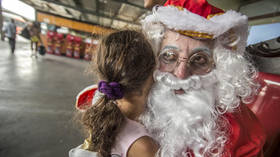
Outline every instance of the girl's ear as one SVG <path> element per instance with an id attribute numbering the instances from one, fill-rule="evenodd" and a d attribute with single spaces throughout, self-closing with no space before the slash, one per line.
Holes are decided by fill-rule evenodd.
<path id="1" fill-rule="evenodd" d="M 78 94 L 76 98 L 76 102 L 75 106 L 78 110 L 83 112 L 84 111 L 85 111 L 92 106 L 92 101 L 94 96 L 97 89 L 97 85 L 93 85 L 89 86 L 84 89 Z"/>

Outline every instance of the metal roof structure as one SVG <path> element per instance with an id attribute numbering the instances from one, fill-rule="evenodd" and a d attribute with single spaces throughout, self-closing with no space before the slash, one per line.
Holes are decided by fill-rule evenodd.
<path id="1" fill-rule="evenodd" d="M 143 7 L 145 1 L 141 0 L 20 0 L 32 6 L 38 11 L 40 11 L 80 21 L 98 25 L 115 29 L 132 28 L 140 28 L 139 20 L 144 17 L 148 10 Z"/>
<path id="2" fill-rule="evenodd" d="M 140 22 L 138 22 L 150 12 L 144 8 L 144 0 L 20 0 L 32 6 L 38 11 L 49 13 L 72 19 L 97 25 L 109 28 L 117 29 L 134 28 L 140 28 Z M 214 5 L 225 10 L 233 9 L 238 11 L 248 16 L 250 25 L 255 25 L 267 23 L 273 23 L 280 22 L 280 0 L 213 0 L 208 0 L 209 3 Z"/>

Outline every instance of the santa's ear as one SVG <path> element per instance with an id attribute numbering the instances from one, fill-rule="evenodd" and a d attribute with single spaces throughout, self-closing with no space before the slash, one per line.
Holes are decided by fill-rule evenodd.
<path id="1" fill-rule="evenodd" d="M 76 98 L 76 102 L 75 107 L 80 111 L 84 111 L 91 107 L 92 105 L 92 101 L 94 96 L 97 89 L 97 85 L 94 85 L 87 87 L 78 94 Z"/>
<path id="2" fill-rule="evenodd" d="M 239 37 L 237 32 L 236 34 L 236 32 L 233 28 L 223 34 L 219 37 L 218 38 L 224 47 L 228 49 L 235 50 L 237 49 L 237 45 L 239 44 L 240 40 L 240 35 Z"/>

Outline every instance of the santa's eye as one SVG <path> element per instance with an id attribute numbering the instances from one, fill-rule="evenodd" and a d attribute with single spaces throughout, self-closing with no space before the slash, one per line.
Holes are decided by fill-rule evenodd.
<path id="1" fill-rule="evenodd" d="M 208 63 L 208 57 L 204 55 L 196 55 L 192 57 L 190 61 L 191 64 L 193 64 L 197 65 L 202 66 Z"/>
<path id="2" fill-rule="evenodd" d="M 190 55 L 189 63 L 189 67 L 193 72 L 195 74 L 202 74 L 206 73 L 212 68 L 212 64 L 211 57 L 209 56 L 205 53 L 196 53 L 191 56 Z"/>
<path id="3" fill-rule="evenodd" d="M 169 50 L 166 51 L 162 53 L 161 54 L 159 58 L 160 60 L 161 61 L 167 64 L 173 63 L 177 61 L 178 57 L 178 55 L 175 51 Z"/>

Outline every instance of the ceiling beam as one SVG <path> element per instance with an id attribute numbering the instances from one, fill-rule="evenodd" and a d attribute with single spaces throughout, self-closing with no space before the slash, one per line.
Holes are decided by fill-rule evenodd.
<path id="1" fill-rule="evenodd" d="M 42 10 L 38 9 L 36 11 L 47 14 L 55 16 L 62 18 L 63 18 L 75 21 L 89 24 L 94 25 L 100 25 L 97 23 L 86 21 L 80 20 L 74 17 L 67 17 L 59 15 L 54 13 L 48 12 L 46 10 Z M 110 27 L 103 26 L 101 27 L 108 28 Z"/>
<path id="2" fill-rule="evenodd" d="M 259 1 L 263 1 L 261 0 L 249 0 L 245 1 L 241 1 L 239 6 L 237 10 L 239 13 L 240 11 L 240 9 L 244 6 L 255 3 Z"/>
<path id="3" fill-rule="evenodd" d="M 122 6 L 122 4 L 120 4 L 117 10 L 114 14 L 112 21 L 111 19 L 111 24 L 109 25 L 113 25 L 113 19 L 117 17 L 119 14 L 119 12 Z"/>
<path id="4" fill-rule="evenodd" d="M 21 15 L 8 10 L 4 8 L 2 8 L 1 12 L 4 12 L 16 15 L 22 18 L 26 21 L 28 21 L 30 20 L 26 18 Z"/>
<path id="5" fill-rule="evenodd" d="M 128 5 L 136 7 L 146 11 L 148 11 L 148 9 L 144 8 L 144 6 L 139 5 L 129 2 L 126 0 L 112 0 L 112 1 L 121 3 L 128 4 Z"/>
<path id="6" fill-rule="evenodd" d="M 240 2 L 241 0 L 207 0 L 209 4 L 210 4 L 216 7 L 224 10 L 225 11 L 233 9 L 231 10 L 237 10 L 240 5 Z M 246 0 L 243 0 L 244 1 Z"/>
<path id="7" fill-rule="evenodd" d="M 70 15 L 74 17 L 74 15 L 66 8 L 63 9 Z"/>
<path id="8" fill-rule="evenodd" d="M 121 21 L 127 23 L 135 24 L 134 22 L 118 18 L 114 18 L 100 13 L 101 12 L 97 13 L 98 12 L 90 10 L 83 8 L 77 8 L 73 6 L 66 4 L 56 1 L 52 0 L 42 0 L 42 1 L 55 4 L 57 5 L 61 5 L 61 6 L 69 8 L 80 11 L 80 12 L 85 13 L 86 13 L 98 16 L 105 18 L 116 20 Z"/>
<path id="9" fill-rule="evenodd" d="M 261 0 L 248 0 L 244 1 L 244 0 L 239 3 L 242 5 L 247 5 L 258 2 L 259 1 L 263 1 Z"/>
<path id="10" fill-rule="evenodd" d="M 96 2 L 96 13 L 99 14 L 99 9 L 100 5 L 99 4 L 99 0 L 95 0 Z M 101 17 L 97 16 L 97 22 L 100 23 L 100 18 Z"/>
<path id="11" fill-rule="evenodd" d="M 56 10 L 48 4 L 45 5 L 51 10 Z"/>
<path id="12" fill-rule="evenodd" d="M 77 0 L 73 0 L 73 1 L 77 7 L 78 6 L 80 8 L 84 7 L 83 6 L 81 2 L 82 1 Z M 78 16 L 79 20 L 81 20 L 83 16 L 86 20 L 87 17 L 84 15 L 80 13 L 79 18 Z M 74 16 L 73 13 L 72 16 Z M 68 8 L 67 10 L 69 11 Z"/>
<path id="13" fill-rule="evenodd" d="M 137 24 L 137 19 L 138 21 L 140 17 L 146 13 L 144 12 L 145 13 L 141 13 L 132 21 Z"/>
<path id="14" fill-rule="evenodd" d="M 248 20 L 250 21 L 254 20 L 258 20 L 268 18 L 279 16 L 280 16 L 280 12 L 273 12 L 275 13 L 271 13 L 257 16 L 249 17 Z"/>
<path id="15" fill-rule="evenodd" d="M 73 0 L 73 2 L 74 2 L 76 6 L 81 7 L 83 7 L 82 3 L 78 0 Z"/>

